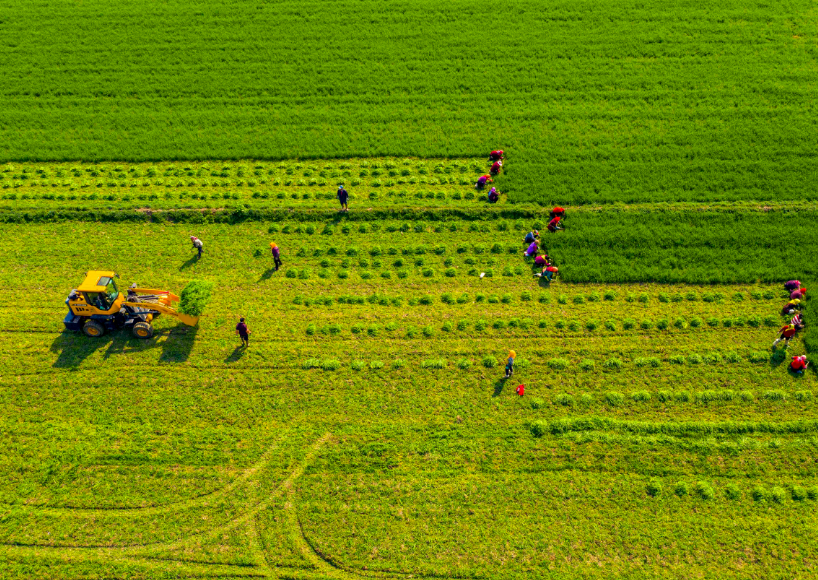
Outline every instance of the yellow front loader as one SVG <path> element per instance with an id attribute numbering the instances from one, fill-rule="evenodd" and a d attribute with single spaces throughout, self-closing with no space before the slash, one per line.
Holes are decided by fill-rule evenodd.
<path id="1" fill-rule="evenodd" d="M 92 271 L 87 273 L 79 288 L 72 290 L 65 302 L 69 310 L 64 322 L 66 329 L 74 331 L 81 331 L 91 337 L 99 337 L 110 331 L 125 327 L 129 329 L 136 338 L 150 338 L 153 334 L 152 320 L 163 314 L 176 318 L 188 326 L 196 326 L 200 317 L 188 315 L 178 311 L 175 306 L 180 300 L 178 296 L 168 291 L 138 287 L 134 284 L 128 290 L 127 295 L 123 295 L 118 289 L 114 279 L 119 277 L 112 271 Z"/>

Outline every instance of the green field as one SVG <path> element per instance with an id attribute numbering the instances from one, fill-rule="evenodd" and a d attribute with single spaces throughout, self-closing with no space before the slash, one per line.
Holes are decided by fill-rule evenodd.
<path id="1" fill-rule="evenodd" d="M 511 579 L 626 578 L 812 578 L 818 553 L 818 374 L 788 372 L 789 357 L 818 350 L 812 301 L 805 304 L 806 329 L 785 349 L 770 350 L 784 317 L 785 279 L 818 280 L 818 206 L 816 199 L 817 8 L 806 2 L 507 2 L 497 5 L 463 2 L 149 2 L 10 2 L 0 7 L 0 332 L 0 578 L 454 578 Z M 192 279 L 213 283 L 212 296 L 195 328 L 161 316 L 149 341 L 120 330 L 97 339 L 63 330 L 67 294 L 93 269 L 118 271 L 120 289 L 131 284 L 180 292 Z M 567 230 L 542 237 L 561 274 L 551 285 L 540 280 L 523 254 L 525 233 L 545 226 L 554 203 L 568 207 Z M 508 152 L 495 206 L 472 186 L 497 146 Z M 243 349 L 233 328 L 243 315 L 253 333 Z M 337 183 L 350 189 L 350 213 L 338 213 Z M 502 379 L 509 349 L 518 354 L 513 378 Z M 274 270 L 269 242 L 280 245 L 284 267 Z M 190 235 L 204 240 L 204 256 L 197 260 Z"/>

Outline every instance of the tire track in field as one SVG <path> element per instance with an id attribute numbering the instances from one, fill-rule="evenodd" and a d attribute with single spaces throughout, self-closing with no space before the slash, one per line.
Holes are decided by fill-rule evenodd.
<path id="1" fill-rule="evenodd" d="M 284 505 L 285 512 L 287 517 L 285 525 L 294 543 L 306 560 L 312 564 L 318 572 L 336 580 L 355 580 L 363 578 L 444 578 L 461 578 L 478 579 L 484 577 L 471 575 L 467 576 L 461 576 L 449 574 L 435 574 L 388 570 L 363 570 L 345 565 L 332 556 L 326 554 L 316 547 L 305 534 L 303 524 L 298 515 L 296 501 L 295 480 L 284 485 L 287 499 Z"/>
<path id="2" fill-rule="evenodd" d="M 71 507 L 57 507 L 21 505 L 8 506 L 17 509 L 36 512 L 43 515 L 62 517 L 66 516 L 95 518 L 103 514 L 110 515 L 133 516 L 154 515 L 182 511 L 198 507 L 204 502 L 214 500 L 227 495 L 254 476 L 259 471 L 267 467 L 271 461 L 273 454 L 287 437 L 286 433 L 268 447 L 256 463 L 245 470 L 225 486 L 203 495 L 176 502 L 156 506 L 134 507 L 105 507 L 93 508 Z M 294 421 L 299 421 L 303 416 L 294 418 Z"/>
<path id="3" fill-rule="evenodd" d="M 312 444 L 304 457 L 295 467 L 288 477 L 275 488 L 263 501 L 256 503 L 253 507 L 224 523 L 214 527 L 176 540 L 144 544 L 121 546 L 54 546 L 0 542 L 0 554 L 4 553 L 13 556 L 36 557 L 37 555 L 56 556 L 67 559 L 84 555 L 92 555 L 102 560 L 110 559 L 143 557 L 147 553 L 154 550 L 175 550 L 191 547 L 252 522 L 260 512 L 266 509 L 288 489 L 303 473 L 314 460 L 318 452 L 331 438 L 331 433 L 327 432 Z"/>

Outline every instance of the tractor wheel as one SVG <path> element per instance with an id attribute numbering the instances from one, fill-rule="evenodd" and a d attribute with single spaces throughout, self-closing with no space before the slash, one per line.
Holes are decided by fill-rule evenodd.
<path id="1" fill-rule="evenodd" d="M 133 336 L 140 338 L 147 339 L 152 337 L 154 330 L 151 324 L 143 321 L 135 323 L 132 329 Z"/>
<path id="2" fill-rule="evenodd" d="M 89 337 L 95 338 L 103 336 L 105 333 L 105 328 L 99 323 L 93 320 L 87 320 L 82 329 L 85 335 Z"/>

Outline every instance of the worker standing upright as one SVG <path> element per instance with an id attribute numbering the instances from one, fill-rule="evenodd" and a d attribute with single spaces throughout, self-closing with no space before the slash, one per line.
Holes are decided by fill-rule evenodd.
<path id="1" fill-rule="evenodd" d="M 514 350 L 510 350 L 508 356 L 507 363 L 505 369 L 505 377 L 508 378 L 512 376 L 514 371 L 514 364 L 516 356 L 516 352 Z"/>
<path id="2" fill-rule="evenodd" d="M 242 347 L 246 347 L 249 346 L 249 335 L 251 332 L 248 328 L 243 317 L 241 317 L 239 322 L 236 327 L 236 334 L 240 336 Z"/>
<path id="3" fill-rule="evenodd" d="M 272 256 L 273 256 L 275 267 L 276 272 L 282 264 L 280 257 L 280 250 L 274 241 L 270 243 Z"/>
<path id="4" fill-rule="evenodd" d="M 348 211 L 348 199 L 349 193 L 344 187 L 342 183 L 338 188 L 337 196 L 340 202 L 341 208 L 339 211 Z"/>
<path id="5" fill-rule="evenodd" d="M 203 243 L 198 237 L 194 236 L 190 236 L 190 238 L 192 242 L 193 247 L 198 250 L 198 254 L 197 258 L 201 258 L 203 253 Z"/>

